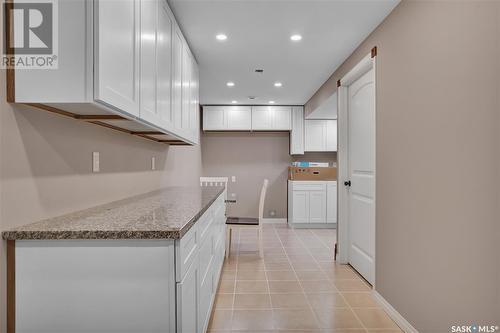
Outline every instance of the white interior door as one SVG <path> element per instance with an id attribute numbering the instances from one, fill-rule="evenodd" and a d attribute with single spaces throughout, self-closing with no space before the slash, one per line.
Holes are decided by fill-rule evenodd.
<path id="1" fill-rule="evenodd" d="M 369 282 L 374 285 L 375 275 L 375 82 L 374 69 L 372 68 L 351 84 L 348 89 L 348 170 L 350 185 L 348 192 L 349 212 L 349 263 Z"/>

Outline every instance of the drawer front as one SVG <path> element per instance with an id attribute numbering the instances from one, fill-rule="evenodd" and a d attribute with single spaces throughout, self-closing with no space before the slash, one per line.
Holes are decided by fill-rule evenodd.
<path id="1" fill-rule="evenodd" d="M 207 271 L 213 259 L 214 250 L 213 249 L 213 237 L 211 236 L 207 238 L 201 243 L 199 254 L 199 258 L 200 274 L 201 281 L 205 281 L 204 280 L 207 274 Z"/>
<path id="2" fill-rule="evenodd" d="M 186 273 L 193 262 L 198 251 L 199 238 L 197 224 L 196 224 L 180 239 L 175 241 L 176 259 L 176 281 L 179 282 L 183 279 Z"/>
<path id="3" fill-rule="evenodd" d="M 307 183 L 293 182 L 292 184 L 292 188 L 295 192 L 295 190 L 300 191 L 326 191 L 326 183 L 322 182 L 318 183 L 308 182 Z"/>
<path id="4" fill-rule="evenodd" d="M 213 222 L 214 221 L 213 216 L 213 209 L 211 206 L 204 214 L 197 223 L 198 224 L 199 236 L 200 243 L 202 242 L 211 234 Z"/>

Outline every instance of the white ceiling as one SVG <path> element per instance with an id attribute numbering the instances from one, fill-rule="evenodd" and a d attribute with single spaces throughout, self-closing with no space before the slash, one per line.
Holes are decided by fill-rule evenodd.
<path id="1" fill-rule="evenodd" d="M 285 0 L 224 0 L 220 1 L 204 0 L 169 0 L 170 5 L 193 52 L 198 61 L 200 69 L 200 104 L 229 104 L 235 99 L 240 104 L 266 104 L 271 100 L 282 105 L 303 105 L 336 69 L 394 8 L 400 0 L 318 0 L 289 1 Z M 215 35 L 219 33 L 225 33 L 229 38 L 223 42 L 217 41 Z M 293 34 L 301 34 L 303 38 L 300 42 L 292 42 L 289 37 Z M 272 85 L 276 81 L 283 82 L 283 87 L 277 88 Z M 264 69 L 264 74 L 258 74 L 253 71 L 258 68 Z M 235 86 L 230 88 L 225 85 L 229 81 L 233 81 Z M 256 100 L 250 101 L 247 96 L 257 96 Z"/>

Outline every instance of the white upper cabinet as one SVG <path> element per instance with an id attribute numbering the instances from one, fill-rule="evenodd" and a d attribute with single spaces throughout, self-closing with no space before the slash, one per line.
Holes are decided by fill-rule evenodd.
<path id="1" fill-rule="evenodd" d="M 227 123 L 225 119 L 225 113 L 226 111 L 224 106 L 203 106 L 203 130 L 227 130 Z"/>
<path id="2" fill-rule="evenodd" d="M 253 106 L 252 109 L 252 130 L 291 130 L 291 122 L 292 108 L 283 106 Z"/>
<path id="3" fill-rule="evenodd" d="M 160 2 L 158 10 L 157 51 L 156 49 L 157 63 L 157 84 L 156 88 L 157 108 L 157 113 L 160 118 L 160 122 L 168 129 L 173 129 L 172 96 L 172 34 L 173 22 L 170 16 L 166 2 Z"/>
<path id="4" fill-rule="evenodd" d="M 251 130 L 252 118 L 251 107 L 245 106 L 205 106 L 203 109 L 203 129 L 210 131 L 236 131 Z"/>
<path id="5" fill-rule="evenodd" d="M 52 110 L 76 118 L 99 119 L 93 123 L 162 142 L 197 144 L 199 140 L 199 84 L 197 63 L 170 9 L 166 0 L 74 0 L 58 2 L 59 24 L 58 70 L 15 70 L 14 84 L 9 87 L 9 102 L 34 104 L 45 110 Z"/>
<path id="6" fill-rule="evenodd" d="M 290 155 L 304 155 L 304 107 L 292 107 L 292 123 L 290 135 Z"/>
<path id="7" fill-rule="evenodd" d="M 96 31 L 95 51 L 96 51 L 95 81 L 96 85 L 95 94 L 96 100 L 119 110 L 135 116 L 139 116 L 139 77 L 140 23 L 140 4 L 139 0 L 107 1 L 95 1 L 96 9 L 95 23 Z"/>
<path id="8" fill-rule="evenodd" d="M 273 126 L 272 111 L 270 107 L 262 106 L 252 107 L 252 130 L 272 130 Z"/>
<path id="9" fill-rule="evenodd" d="M 247 130 L 251 129 L 251 124 L 252 120 L 251 115 L 251 108 L 242 106 L 228 106 L 226 109 L 227 121 L 227 125 L 228 129 L 239 130 Z"/>
<path id="10" fill-rule="evenodd" d="M 172 86 L 172 109 L 174 121 L 174 125 L 176 129 L 182 128 L 182 71 L 183 59 L 182 61 L 183 53 L 183 41 L 182 36 L 180 30 L 176 27 L 173 32 L 172 36 L 173 42 L 173 55 L 172 53 L 173 61 Z"/>
<path id="11" fill-rule="evenodd" d="M 161 118 L 157 108 L 157 13 L 158 2 L 155 0 L 141 0 L 140 5 L 141 20 L 140 49 L 140 108 L 139 114 L 142 119 L 154 123 L 161 123 Z"/>
<path id="12" fill-rule="evenodd" d="M 304 120 L 305 130 L 305 140 L 304 138 L 305 146 L 305 151 L 310 152 L 320 152 L 337 151 L 337 120 Z"/>
<path id="13" fill-rule="evenodd" d="M 292 108 L 290 107 L 274 107 L 272 108 L 273 116 L 273 129 L 276 130 L 283 130 L 287 131 L 292 129 L 291 123 L 292 119 Z"/>

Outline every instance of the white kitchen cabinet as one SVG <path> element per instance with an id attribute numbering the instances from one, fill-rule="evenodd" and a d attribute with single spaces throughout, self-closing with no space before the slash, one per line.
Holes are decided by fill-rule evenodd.
<path id="1" fill-rule="evenodd" d="M 172 108 L 174 120 L 174 125 L 176 129 L 182 128 L 182 76 L 183 54 L 183 41 L 181 33 L 179 28 L 175 27 L 172 35 L 173 51 L 172 58 L 173 56 L 173 64 L 172 87 Z"/>
<path id="2" fill-rule="evenodd" d="M 195 260 L 191 265 L 184 278 L 181 282 L 177 284 L 177 332 L 192 332 L 196 333 L 201 331 L 198 325 L 198 299 L 200 291 L 199 290 L 199 274 L 198 255 Z"/>
<path id="3" fill-rule="evenodd" d="M 203 129 L 210 131 L 235 131 L 250 130 L 252 121 L 251 108 L 247 106 L 205 106 L 203 109 Z"/>
<path id="4" fill-rule="evenodd" d="M 290 155 L 304 155 L 304 107 L 293 107 L 292 109 L 290 139 Z"/>
<path id="5" fill-rule="evenodd" d="M 240 107 L 234 106 L 232 107 L 227 107 L 226 110 L 227 124 L 227 128 L 233 130 L 249 130 L 251 127 L 251 111 L 250 107 Z"/>
<path id="6" fill-rule="evenodd" d="M 309 223 L 326 223 L 327 199 L 327 194 L 325 190 L 320 190 L 316 191 L 314 190 L 309 192 Z"/>
<path id="7" fill-rule="evenodd" d="M 157 84 L 156 89 L 157 109 L 157 113 L 160 118 L 160 122 L 168 129 L 173 129 L 172 98 L 172 29 L 174 24 L 169 14 L 169 10 L 167 6 L 166 2 L 160 2 L 158 10 L 158 15 L 157 48 L 156 61 L 157 67 Z"/>
<path id="8" fill-rule="evenodd" d="M 266 131 L 268 130 L 287 131 L 291 130 L 291 126 L 292 108 L 284 106 L 253 106 L 252 109 L 252 130 L 259 130 Z"/>
<path id="9" fill-rule="evenodd" d="M 292 209 L 293 223 L 309 223 L 309 202 L 310 198 L 309 196 L 309 192 L 307 191 L 294 190 L 292 193 L 292 199 L 293 205 L 289 205 Z"/>
<path id="10" fill-rule="evenodd" d="M 327 182 L 327 200 L 326 221 L 328 223 L 337 223 L 337 182 L 336 182 L 330 181 L 332 182 Z"/>
<path id="11" fill-rule="evenodd" d="M 305 130 L 304 129 L 305 136 L 304 140 L 305 144 L 304 151 L 311 152 L 320 152 L 337 151 L 337 120 L 307 120 L 307 118 L 304 122 Z"/>
<path id="12" fill-rule="evenodd" d="M 75 0 L 58 2 L 59 25 L 58 70 L 16 69 L 13 84 L 8 86 L 9 102 L 31 104 L 41 109 L 57 113 L 160 142 L 198 144 L 199 119 L 194 109 L 199 110 L 198 88 L 198 70 L 196 61 L 187 44 L 166 0 L 130 0 L 116 1 L 98 0 L 92 1 Z"/>
<path id="13" fill-rule="evenodd" d="M 203 106 L 203 130 L 227 130 L 226 115 L 225 116 L 226 110 L 224 106 Z"/>
<path id="14" fill-rule="evenodd" d="M 312 224 L 320 226 L 333 226 L 336 221 L 336 181 L 289 181 L 288 186 L 288 223 L 293 226 L 310 225 Z"/>
<path id="15" fill-rule="evenodd" d="M 283 130 L 287 131 L 291 130 L 291 123 L 292 111 L 291 107 L 272 107 L 273 117 L 273 129 L 276 130 Z"/>
<path id="16" fill-rule="evenodd" d="M 140 23 L 140 0 L 126 0 L 124 1 L 96 1 L 96 13 L 95 22 L 96 34 L 95 49 L 97 54 L 95 67 L 96 83 L 95 96 L 96 100 L 134 116 L 139 116 L 139 97 Z"/>
<path id="17" fill-rule="evenodd" d="M 252 107 L 251 116 L 252 114 L 252 130 L 273 130 L 273 113 L 271 107 L 261 106 Z"/>

